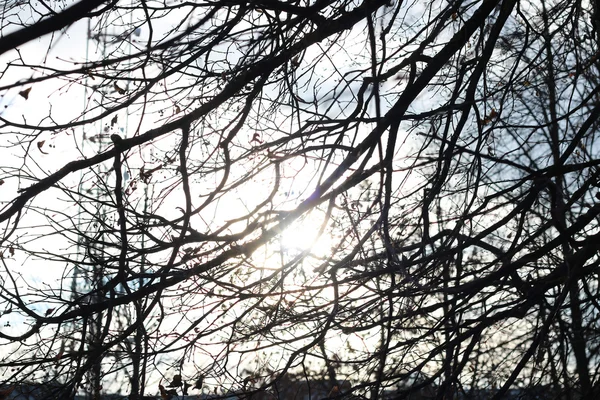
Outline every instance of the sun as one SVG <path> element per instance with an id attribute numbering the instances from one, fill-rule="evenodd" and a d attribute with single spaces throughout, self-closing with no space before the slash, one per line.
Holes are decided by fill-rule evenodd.
<path id="1" fill-rule="evenodd" d="M 294 224 L 283 231 L 280 237 L 280 244 L 283 251 L 290 253 L 304 252 L 308 251 L 315 256 L 325 256 L 331 251 L 332 239 L 329 233 L 326 229 L 321 233 L 322 221 L 312 220 L 310 218 L 299 223 Z"/>

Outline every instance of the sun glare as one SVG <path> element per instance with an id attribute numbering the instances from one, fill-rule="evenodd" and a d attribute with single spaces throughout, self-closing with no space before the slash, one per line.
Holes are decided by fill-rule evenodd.
<path id="1" fill-rule="evenodd" d="M 309 220 L 297 225 L 291 226 L 282 233 L 281 240 L 282 251 L 293 252 L 309 251 L 316 256 L 323 256 L 330 252 L 332 241 L 326 229 L 319 237 L 319 232 L 321 228 L 321 222 Z"/>

